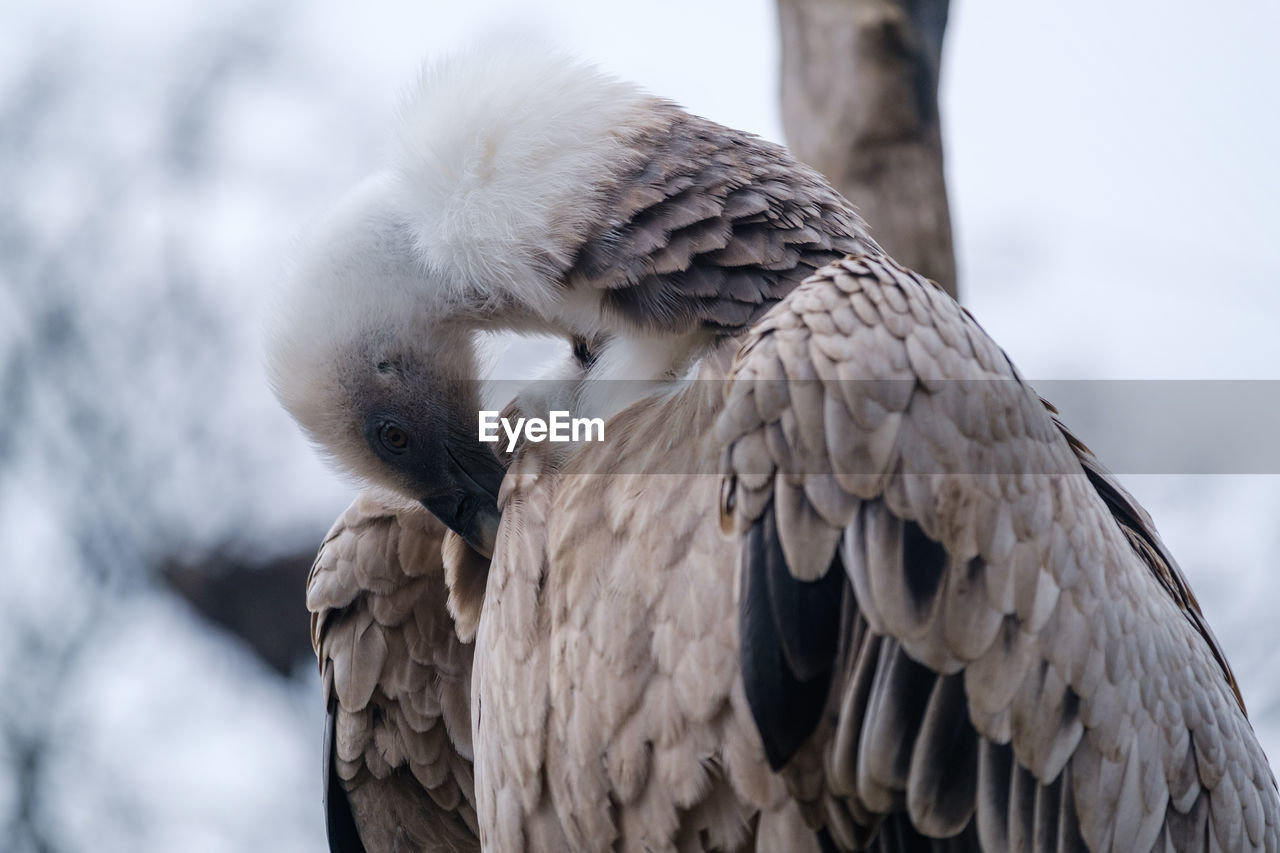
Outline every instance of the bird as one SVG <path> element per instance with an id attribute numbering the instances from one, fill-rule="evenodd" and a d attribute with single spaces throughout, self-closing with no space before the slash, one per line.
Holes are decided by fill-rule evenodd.
<path id="1" fill-rule="evenodd" d="M 850 203 L 780 146 L 700 117 L 558 51 L 518 44 L 507 50 L 464 52 L 429 68 L 405 102 L 392 158 L 316 224 L 281 288 L 267 340 L 267 369 L 279 400 L 323 453 L 367 488 L 325 539 L 309 580 L 307 601 L 326 690 L 328 818 L 331 850 L 1280 850 L 1280 797 L 1225 655 L 1149 515 L 1039 396 L 972 316 L 939 288 L 886 256 Z M 558 445 L 529 437 L 502 453 L 476 434 L 482 398 L 478 336 L 491 331 L 555 335 L 567 351 L 535 389 L 517 394 L 507 411 L 534 415 L 563 404 L 602 418 L 605 439 Z"/>

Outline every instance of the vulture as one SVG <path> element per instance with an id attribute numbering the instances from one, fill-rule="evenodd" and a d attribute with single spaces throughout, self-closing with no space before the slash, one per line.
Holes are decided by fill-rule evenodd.
<path id="1" fill-rule="evenodd" d="M 781 147 L 710 121 L 554 51 L 523 47 L 458 56 L 428 69 L 405 105 L 390 159 L 314 226 L 281 290 L 266 350 L 275 393 L 314 442 L 365 489 L 323 542 L 306 590 L 328 711 L 325 752 L 326 813 L 332 850 L 652 851 L 1280 851 L 1280 797 L 1223 652 L 1147 513 L 1044 403 L 975 320 L 934 284 L 886 257 L 848 201 Z M 603 420 L 603 440 L 551 443 L 528 429 L 512 445 L 480 441 L 481 336 L 494 331 L 558 336 L 567 355 L 507 404 L 511 419 L 562 409 Z"/>

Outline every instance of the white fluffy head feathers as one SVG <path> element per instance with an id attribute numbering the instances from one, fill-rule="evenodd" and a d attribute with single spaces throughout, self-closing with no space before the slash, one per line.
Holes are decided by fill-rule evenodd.
<path id="1" fill-rule="evenodd" d="M 456 287 L 479 286 L 487 293 L 509 293 L 520 301 L 543 308 L 549 290 L 540 276 L 560 272 L 570 264 L 577 241 L 595 212 L 588 197 L 600 178 L 626 161 L 628 130 L 644 121 L 644 107 L 653 100 L 632 84 L 620 81 L 565 55 L 529 48 L 470 54 L 428 67 L 403 107 L 397 155 L 393 168 L 403 207 L 414 212 L 413 240 L 421 258 Z"/>
<path id="2" fill-rule="evenodd" d="M 441 315 L 482 326 L 484 315 L 500 305 L 508 316 L 547 317 L 555 305 L 558 275 L 569 265 L 590 220 L 599 214 L 591 201 L 602 176 L 625 165 L 628 128 L 642 124 L 650 98 L 635 87 L 543 47 L 464 53 L 428 67 L 403 106 L 393 161 L 348 194 L 302 244 L 294 268 L 278 297 L 265 347 L 268 372 L 277 396 L 313 439 L 348 470 L 366 477 L 374 468 L 352 428 L 354 396 L 390 348 L 413 348 L 413 361 L 454 357 L 460 343 Z"/>

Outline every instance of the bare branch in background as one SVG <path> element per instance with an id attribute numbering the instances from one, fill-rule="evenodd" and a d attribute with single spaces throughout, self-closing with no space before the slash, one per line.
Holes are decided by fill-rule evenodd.
<path id="1" fill-rule="evenodd" d="M 191 52 L 186 77 L 177 77 L 176 94 L 157 87 L 156 97 L 169 96 L 177 106 L 155 120 L 152 153 L 136 142 L 75 144 L 92 87 L 76 51 L 53 45 L 34 53 L 22 78 L 0 94 L 0 194 L 10 201 L 0 211 L 0 506 L 4 506 L 6 592 L 0 609 L 0 761 L 11 794 L 0 803 L 0 836 L 5 850 L 50 853 L 76 848 L 74 823 L 92 807 L 67 794 L 67 769 L 112 812 L 111 837 L 139 843 L 148 826 L 159 822 L 145 794 L 113 780 L 87 747 L 85 719 L 95 714 L 94 700 L 83 693 L 87 663 L 120 626 L 131 605 L 153 588 L 161 565 L 197 550 L 200 517 L 230 514 L 251 495 L 250 460 L 237 457 L 236 436 L 209 415 L 229 406 L 236 355 L 235 323 L 178 216 L 160 217 L 212 184 L 224 165 L 207 152 L 228 85 L 259 63 L 264 50 L 234 33 Z M 306 568 L 284 560 L 284 575 L 221 566 L 222 574 L 201 585 L 186 573 L 182 589 L 199 592 L 196 605 L 219 621 L 229 598 L 257 614 L 250 644 L 278 670 L 310 650 L 302 587 Z M 234 578 L 235 588 L 211 603 L 209 593 Z M 181 507 L 175 497 L 183 481 L 190 496 Z M 75 186 L 75 194 L 49 191 L 47 187 Z"/>
<path id="2" fill-rule="evenodd" d="M 304 552 L 276 558 L 264 563 L 238 556 L 234 547 L 229 547 L 201 561 L 186 564 L 173 558 L 162 566 L 161 574 L 169 587 L 192 604 L 199 613 L 215 625 L 241 638 L 277 674 L 288 678 L 300 662 L 314 664 L 314 654 L 309 640 L 308 614 L 303 605 L 306 578 L 314 557 L 314 548 L 308 547 Z"/>
<path id="3" fill-rule="evenodd" d="M 782 116 L 788 144 L 798 157 L 824 173 L 844 195 L 858 206 L 877 240 L 894 258 L 941 284 L 953 297 L 956 293 L 956 269 L 944 173 L 938 94 L 942 44 L 948 13 L 949 0 L 778 0 L 782 60 L 781 77 Z"/>

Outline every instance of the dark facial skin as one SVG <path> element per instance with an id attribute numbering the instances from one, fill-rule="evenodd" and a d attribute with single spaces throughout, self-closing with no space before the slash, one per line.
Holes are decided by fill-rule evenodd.
<path id="1" fill-rule="evenodd" d="M 366 412 L 363 424 L 364 439 L 375 455 L 394 472 L 405 491 L 418 496 L 423 505 L 479 553 L 491 557 L 500 516 L 496 501 L 505 470 L 488 446 L 479 442 L 476 432 L 477 404 L 472 382 L 439 382 L 429 385 L 434 395 L 425 400 L 422 395 L 395 394 L 392 386 L 383 389 L 361 409 Z"/>

